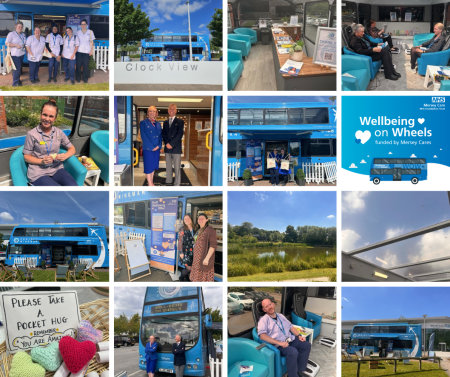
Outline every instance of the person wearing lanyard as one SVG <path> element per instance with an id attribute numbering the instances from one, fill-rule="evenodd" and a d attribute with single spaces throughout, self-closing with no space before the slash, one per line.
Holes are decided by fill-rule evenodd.
<path id="1" fill-rule="evenodd" d="M 275 304 L 269 299 L 264 299 L 261 303 L 263 311 L 267 314 L 259 319 L 257 328 L 259 337 L 262 341 L 273 345 L 279 349 L 281 356 L 286 357 L 286 361 L 288 377 L 292 377 L 305 376 L 302 372 L 306 372 L 309 355 L 311 350 L 311 345 L 298 331 L 286 317 L 279 313 L 276 313 Z"/>
<path id="2" fill-rule="evenodd" d="M 190 281 L 189 276 L 192 267 L 193 259 L 193 252 L 195 244 L 194 236 L 198 229 L 198 225 L 194 223 L 190 215 L 186 214 L 183 220 L 183 226 L 180 230 L 178 234 L 178 250 L 181 263 L 184 267 L 179 278 L 179 281 Z"/>
<path id="3" fill-rule="evenodd" d="M 64 39 L 63 45 L 63 49 L 62 53 L 64 70 L 65 74 L 65 78 L 64 81 L 66 82 L 70 79 L 73 86 L 75 83 L 75 66 L 76 60 L 75 60 L 77 49 L 78 51 L 79 42 L 77 38 L 73 33 L 72 29 L 70 26 L 66 28 L 66 35 Z"/>
<path id="4" fill-rule="evenodd" d="M 154 173 L 159 167 L 159 163 L 162 144 L 162 133 L 161 124 L 156 120 L 157 110 L 155 106 L 150 106 L 147 112 L 148 118 L 140 122 L 140 133 L 143 145 L 142 145 L 144 161 L 144 173 L 147 178 L 147 182 L 148 186 L 155 186 L 153 182 Z"/>
<path id="5" fill-rule="evenodd" d="M 26 37 L 25 33 L 22 33 L 23 27 L 23 23 L 19 20 L 15 25 L 15 31 L 8 33 L 5 43 L 11 50 L 11 56 L 13 61 L 16 68 L 12 73 L 13 80 L 12 87 L 22 86 L 22 82 L 20 80 L 21 70 L 24 58 L 25 53 Z"/>
<path id="6" fill-rule="evenodd" d="M 291 169 L 285 170 L 281 169 L 281 166 L 282 160 L 286 160 L 290 161 L 290 154 L 286 155 L 285 152 L 284 148 L 281 148 L 281 153 L 279 156 L 279 161 L 280 159 L 279 165 L 280 163 L 279 171 L 279 175 L 283 176 L 283 181 L 282 186 L 286 186 L 286 185 L 288 182 L 289 175 L 291 174 Z"/>
<path id="7" fill-rule="evenodd" d="M 76 78 L 77 82 L 81 82 L 81 69 L 83 66 L 83 79 L 84 83 L 88 83 L 89 73 L 89 68 L 88 68 L 90 56 L 93 55 L 94 49 L 94 44 L 95 36 L 92 30 L 87 29 L 87 20 L 83 19 L 81 22 L 81 30 L 78 30 L 76 35 L 79 41 L 79 46 L 78 50 L 76 54 Z"/>
<path id="8" fill-rule="evenodd" d="M 56 84 L 57 80 L 58 67 L 60 60 L 60 56 L 63 44 L 63 39 L 58 33 L 58 28 L 56 24 L 52 24 L 52 33 L 48 34 L 46 41 L 46 46 L 52 57 L 49 60 L 49 77 L 48 81 L 49 83 L 53 80 Z"/>
<path id="9" fill-rule="evenodd" d="M 37 82 L 40 82 L 38 75 L 40 64 L 42 60 L 43 54 L 45 47 L 45 38 L 41 36 L 41 30 L 37 25 L 34 30 L 34 35 L 27 38 L 26 44 L 27 56 L 29 64 L 29 75 L 31 83 L 34 84 Z"/>
<path id="10" fill-rule="evenodd" d="M 75 154 L 75 148 L 61 129 L 53 126 L 58 114 L 58 108 L 55 100 L 50 100 L 41 107 L 40 124 L 28 132 L 25 141 L 23 149 L 24 159 L 28 166 L 27 176 L 29 181 L 36 186 L 77 186 L 75 179 L 64 169 L 63 162 Z M 59 153 L 61 145 L 68 151 L 65 153 Z"/>

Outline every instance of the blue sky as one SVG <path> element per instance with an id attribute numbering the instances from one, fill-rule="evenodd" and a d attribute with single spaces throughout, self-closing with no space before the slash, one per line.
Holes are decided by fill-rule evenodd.
<path id="1" fill-rule="evenodd" d="M 363 192 L 353 191 L 342 193 L 342 250 L 348 252 L 363 246 L 387 239 L 450 219 L 450 207 L 447 192 Z M 450 228 L 440 230 L 357 255 L 384 267 L 422 260 L 438 258 L 450 254 Z M 443 267 L 450 269 L 450 262 L 442 262 L 437 265 L 429 264 L 421 267 L 420 272 L 432 272 L 434 267 Z"/>
<path id="2" fill-rule="evenodd" d="M 135 5 L 140 4 L 142 10 L 149 16 L 150 22 L 150 29 L 158 28 L 158 33 L 188 33 L 188 20 L 186 0 L 135 0 L 131 2 Z M 215 13 L 215 8 L 222 8 L 222 0 L 190 0 L 190 12 L 191 32 L 196 33 L 209 34 L 209 30 L 206 26 L 210 23 L 212 15 Z"/>
<path id="3" fill-rule="evenodd" d="M 295 227 L 305 225 L 312 225 L 324 227 L 336 226 L 336 192 L 320 192 L 310 191 L 306 192 L 286 191 L 268 191 L 244 192 L 230 191 L 228 194 L 228 223 L 235 225 L 239 225 L 245 222 L 250 222 L 256 227 L 267 230 L 278 230 L 283 233 L 289 224 Z"/>
<path id="4" fill-rule="evenodd" d="M 74 192 L 68 191 L 40 192 L 23 191 L 21 192 L 2 192 L 0 195 L 0 223 L 4 224 L 15 223 L 25 224 L 40 223 L 54 223 L 54 221 L 58 221 L 62 223 L 69 223 L 92 222 L 91 217 L 97 217 L 96 222 L 109 226 L 109 197 L 108 192 Z"/>
<path id="5" fill-rule="evenodd" d="M 429 316 L 449 316 L 450 310 L 450 288 L 436 287 L 372 287 L 368 288 L 352 287 L 342 287 L 342 320 L 394 319 L 402 316 L 406 318 L 417 317 L 422 317 L 423 313 Z"/>
<path id="6" fill-rule="evenodd" d="M 271 96 L 228 96 L 228 103 L 281 103 L 304 102 L 325 102 L 331 105 L 336 104 L 329 100 L 330 96 L 275 96 L 277 97 Z"/>

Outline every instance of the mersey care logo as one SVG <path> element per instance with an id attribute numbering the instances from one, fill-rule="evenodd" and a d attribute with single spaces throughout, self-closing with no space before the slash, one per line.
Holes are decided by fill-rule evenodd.
<path id="1" fill-rule="evenodd" d="M 445 97 L 432 97 L 432 102 L 435 103 L 444 103 L 445 101 Z"/>

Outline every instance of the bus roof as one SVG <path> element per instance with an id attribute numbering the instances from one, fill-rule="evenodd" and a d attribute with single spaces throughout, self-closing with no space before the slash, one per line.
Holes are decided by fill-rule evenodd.
<path id="1" fill-rule="evenodd" d="M 228 109 L 236 109 L 259 108 L 264 108 L 262 109 L 271 108 L 302 108 L 306 107 L 317 108 L 324 108 L 335 107 L 335 105 L 331 105 L 325 102 L 306 102 L 284 103 L 273 103 L 268 102 L 268 103 L 228 103 Z"/>
<path id="2" fill-rule="evenodd" d="M 153 33 L 154 36 L 189 36 L 189 33 L 182 33 L 176 32 L 170 33 L 165 32 L 161 33 Z M 191 31 L 191 35 L 203 36 L 209 38 L 209 35 L 207 34 L 192 32 Z"/>
<path id="3" fill-rule="evenodd" d="M 34 224 L 19 224 L 14 227 L 17 228 L 26 228 L 47 227 L 63 227 L 84 226 L 104 226 L 103 224 L 95 223 L 60 223 L 56 224 L 52 223 L 43 224 L 45 223 L 40 224 L 36 223 Z"/>
<path id="4" fill-rule="evenodd" d="M 392 323 L 359 323 L 354 326 L 362 326 L 362 325 L 366 326 L 370 325 L 375 326 L 392 325 L 397 326 L 408 326 L 411 324 L 405 323 L 394 323 L 390 322 Z"/>

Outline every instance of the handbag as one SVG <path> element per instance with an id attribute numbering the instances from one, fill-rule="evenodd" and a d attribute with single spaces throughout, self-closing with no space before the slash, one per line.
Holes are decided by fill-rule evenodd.
<path id="1" fill-rule="evenodd" d="M 289 170 L 289 161 L 285 160 L 281 162 L 281 169 L 284 170 Z"/>
<path id="2" fill-rule="evenodd" d="M 50 58 L 48 59 L 52 58 L 52 56 L 50 52 L 48 51 L 47 47 L 45 47 L 42 55 L 45 57 Z"/>
<path id="3" fill-rule="evenodd" d="M 268 158 L 267 161 L 267 168 L 270 169 L 272 168 L 276 168 L 276 159 L 272 158 Z"/>
<path id="4" fill-rule="evenodd" d="M 5 64 L 7 72 L 8 73 L 12 72 L 10 71 L 12 70 L 16 70 L 16 68 L 13 60 L 11 56 L 11 53 L 9 45 L 7 48 L 7 54 L 5 58 Z"/>

